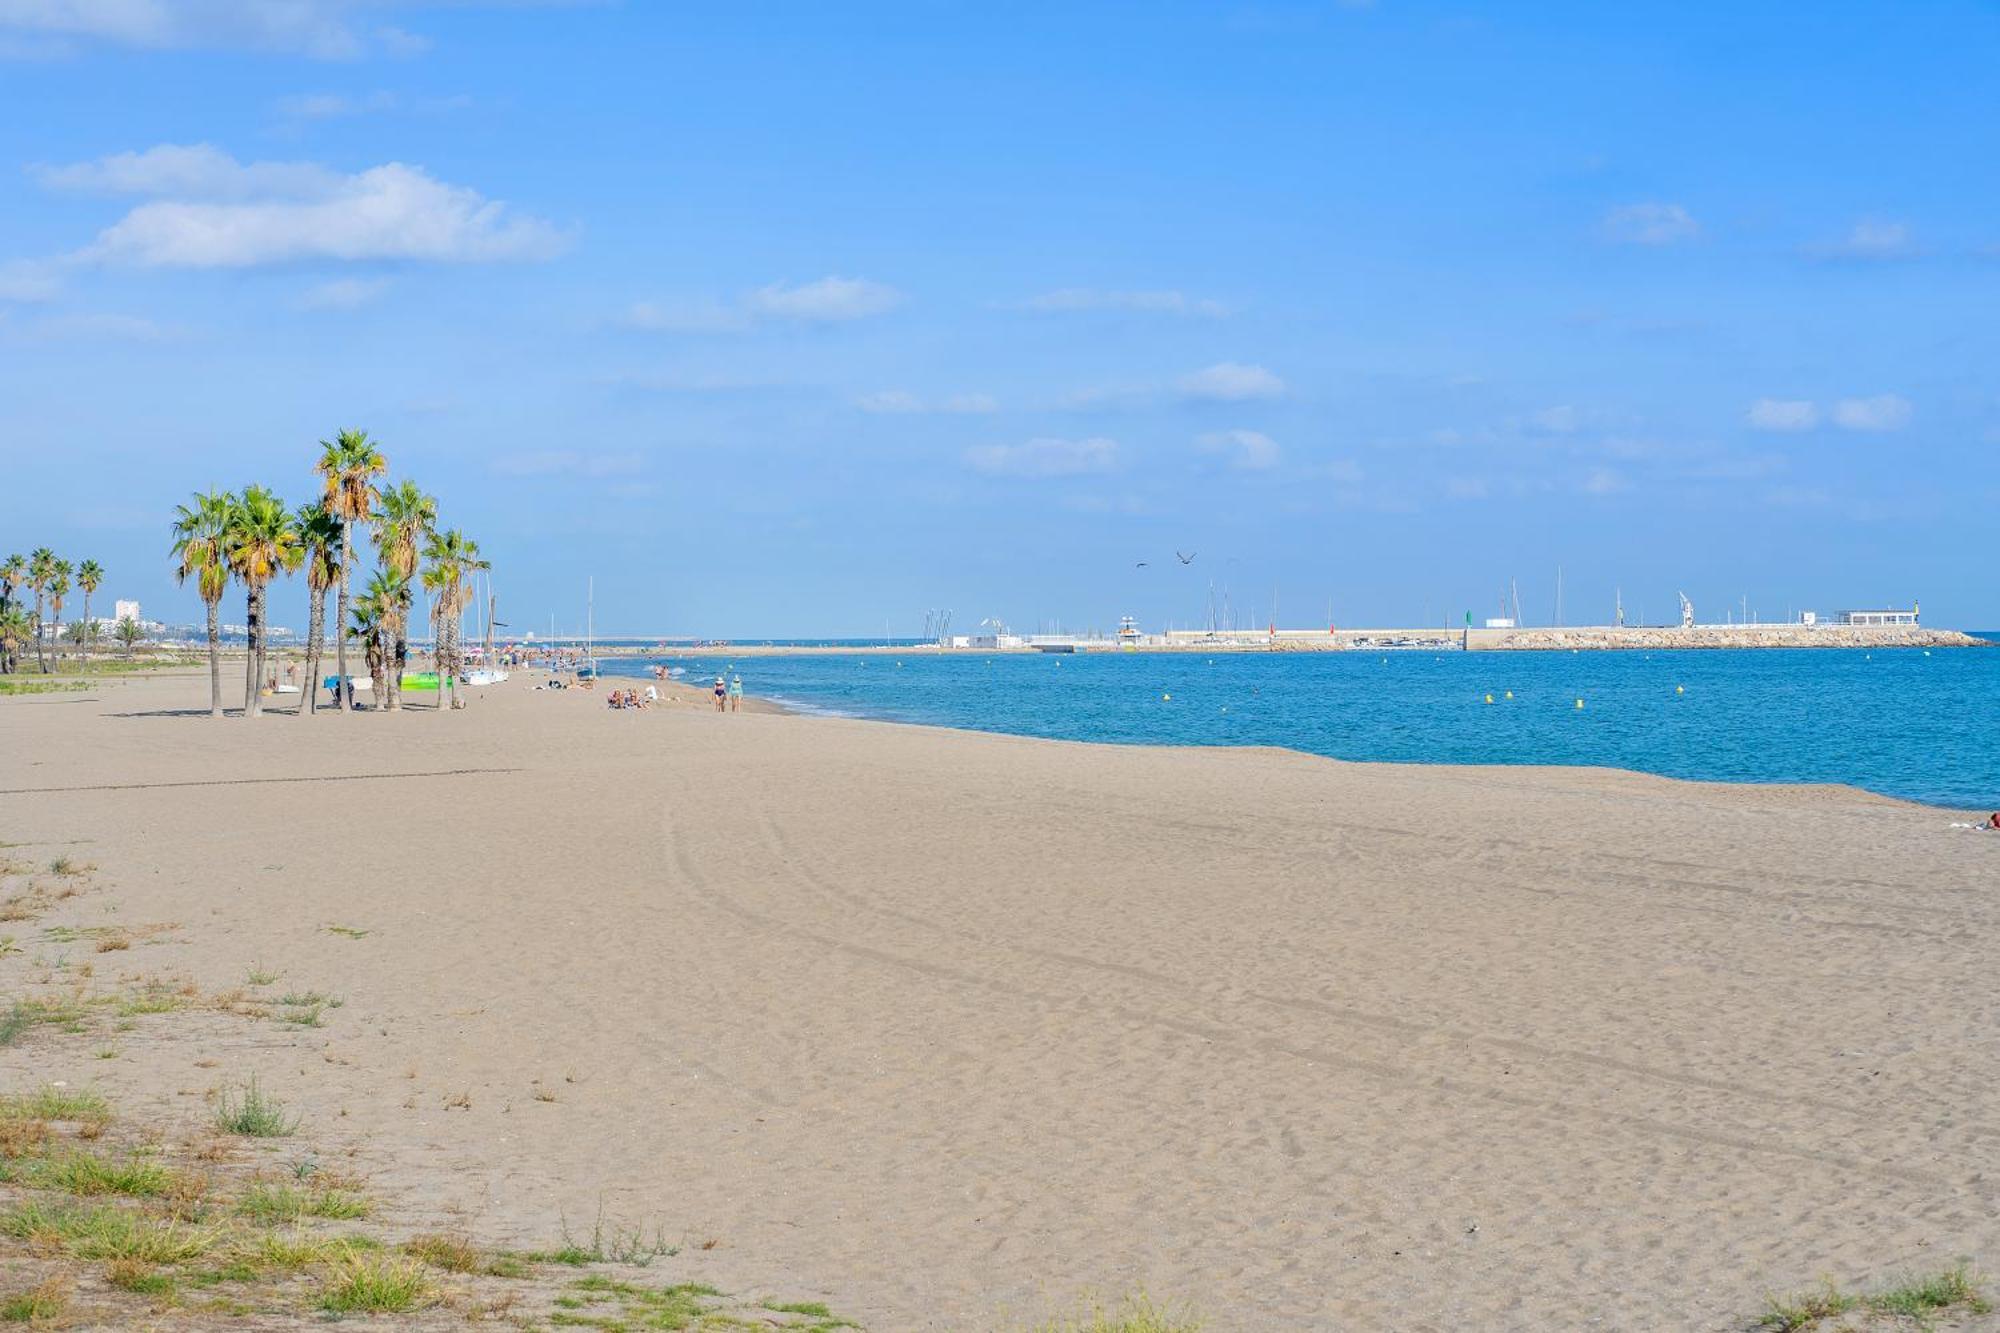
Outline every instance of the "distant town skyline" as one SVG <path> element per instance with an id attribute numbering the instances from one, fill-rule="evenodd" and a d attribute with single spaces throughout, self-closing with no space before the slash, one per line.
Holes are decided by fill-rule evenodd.
<path id="1" fill-rule="evenodd" d="M 104 591 L 173 624 L 202 618 L 165 559 L 167 517 L 192 489 L 265 483 L 295 504 L 316 494 L 315 441 L 361 426 L 482 545 L 510 631 L 581 630 L 589 579 L 602 635 L 913 637 L 947 608 L 955 628 L 1199 624 L 1218 600 L 1247 624 L 1430 625 L 1499 616 L 1517 592 L 1528 622 L 1569 621 L 1674 623 L 1684 590 L 1706 620 L 1921 605 L 1928 624 L 2000 627 L 1989 532 L 2000 509 L 1996 190 L 1988 172 L 2000 15 L 1989 5 L 1688 5 L 1481 7 L 1403 0 L 1227 5 L 685 9 L 625 3 L 214 2 L 192 7 L 0 6 L 0 384 L 10 429 L 0 555 L 46 545 L 107 567 Z M 273 588 L 273 620 L 302 625 L 306 593 L 296 579 Z"/>

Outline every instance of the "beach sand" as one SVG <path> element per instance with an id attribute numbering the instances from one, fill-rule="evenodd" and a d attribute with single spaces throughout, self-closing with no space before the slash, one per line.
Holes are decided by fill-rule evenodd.
<path id="1" fill-rule="evenodd" d="M 211 1062 L 260 1076 L 412 1226 L 463 1225 L 488 1242 L 540 1246 L 600 1215 L 687 1241 L 662 1275 L 824 1301 L 873 1329 L 1005 1329 L 1073 1306 L 1079 1293 L 1140 1291 L 1198 1304 L 1213 1329 L 1741 1328 L 1770 1293 L 1999 1256 L 2000 1026 L 1995 1026 L 2000 836 L 1949 829 L 1953 815 L 1836 788 L 1725 787 L 1595 770 L 1354 765 L 1282 751 L 1107 747 L 687 706 L 620 715 L 593 693 L 534 693 L 520 674 L 459 713 L 208 721 L 205 674 L 0 701 L 0 836 L 25 857 L 86 857 L 104 887 L 39 924 L 171 925 L 98 965 L 237 987 L 254 964 L 344 1000 L 316 1030 L 211 1017 L 130 1031 L 113 1060 L 52 1032 L 0 1051 L 7 1091 L 58 1078 L 167 1119 L 196 1117 Z M 34 958 L 0 958 L 5 991 L 23 993 Z"/>

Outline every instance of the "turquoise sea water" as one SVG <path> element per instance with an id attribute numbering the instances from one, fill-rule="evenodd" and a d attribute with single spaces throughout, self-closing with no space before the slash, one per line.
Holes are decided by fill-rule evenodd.
<path id="1" fill-rule="evenodd" d="M 1350 760 L 1492 764 L 1605 765 L 1693 779 L 1760 782 L 1836 782 L 1941 805 L 2000 810 L 2000 648 L 1935 650 L 1727 650 L 1659 652 L 1089 654 L 1054 656 L 960 652 L 792 657 L 606 659 L 606 674 L 648 675 L 654 661 L 682 667 L 696 681 L 727 665 L 744 676 L 746 692 L 812 711 L 1054 738 L 1144 744 L 1277 745 Z"/>

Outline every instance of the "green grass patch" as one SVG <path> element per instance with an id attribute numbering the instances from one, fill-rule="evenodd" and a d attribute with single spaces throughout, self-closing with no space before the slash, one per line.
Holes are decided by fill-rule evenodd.
<path id="1" fill-rule="evenodd" d="M 0 1047 L 10 1046 L 34 1028 L 41 1026 L 55 1026 L 68 1031 L 81 1031 L 91 1012 L 90 1005 L 74 995 L 48 999 L 25 999 L 15 1001 L 0 1019 Z"/>
<path id="2" fill-rule="evenodd" d="M 354 1252 L 340 1261 L 330 1276 L 319 1301 L 320 1308 L 335 1313 L 399 1313 L 414 1310 L 430 1303 L 436 1295 L 423 1265 L 411 1259 L 399 1259 Z"/>
<path id="3" fill-rule="evenodd" d="M 1783 1298 L 1771 1298 L 1764 1315 L 1750 1327 L 1769 1333 L 1795 1333 L 1815 1329 L 1826 1321 L 1861 1311 L 1912 1321 L 1919 1328 L 1928 1327 L 1931 1316 L 1947 1312 L 1985 1314 L 1993 1308 L 1983 1293 L 1983 1279 L 1963 1263 L 1932 1274 L 1906 1276 L 1875 1292 L 1845 1293 L 1830 1282 L 1817 1289 Z"/>
<path id="4" fill-rule="evenodd" d="M 78 1259 L 127 1260 L 160 1265 L 182 1264 L 210 1253 L 223 1237 L 218 1229 L 159 1219 L 117 1207 L 52 1204 L 31 1199 L 0 1216 L 0 1234 L 58 1249 Z"/>
<path id="5" fill-rule="evenodd" d="M 74 1090 L 46 1085 L 31 1093 L 0 1097 L 0 1119 L 23 1119 L 84 1122 L 101 1122 L 110 1118 L 109 1106 L 103 1096 L 93 1090 Z"/>
<path id="6" fill-rule="evenodd" d="M 34 1287 L 22 1292 L 0 1295 L 0 1321 L 13 1323 L 54 1324 L 66 1316 L 70 1303 L 70 1285 L 60 1275 L 50 1277 Z"/>
<path id="7" fill-rule="evenodd" d="M 355 1236 L 338 1237 L 321 1235 L 296 1228 L 288 1233 L 264 1232 L 234 1250 L 234 1261 L 249 1277 L 229 1280 L 251 1280 L 267 1269 L 295 1271 L 341 1263 L 359 1254 L 373 1252 L 378 1248 L 372 1240 Z"/>
<path id="8" fill-rule="evenodd" d="M 281 1102 L 262 1091 L 255 1077 L 247 1082 L 239 1093 L 224 1093 L 216 1115 L 216 1127 L 227 1133 L 256 1138 L 287 1137 L 295 1132 L 299 1123 L 298 1116 L 287 1116 Z"/>
<path id="9" fill-rule="evenodd" d="M 367 1202 L 358 1195 L 332 1188 L 302 1189 L 282 1184 L 257 1183 L 252 1185 L 238 1205 L 237 1212 L 266 1225 L 297 1221 L 304 1218 L 346 1220 L 365 1217 L 369 1211 Z"/>
<path id="10" fill-rule="evenodd" d="M 456 1273 L 474 1273 L 484 1271 L 488 1266 L 475 1246 L 465 1237 L 440 1234 L 427 1234 L 414 1237 L 403 1246 L 404 1252 L 417 1259 L 443 1270 Z"/>
<path id="11" fill-rule="evenodd" d="M 0 678 L 0 697 L 33 695 L 81 691 L 88 688 L 88 682 L 77 680 L 51 679 L 21 679 L 13 677 Z"/>
<path id="12" fill-rule="evenodd" d="M 72 1152 L 35 1164 L 26 1174 L 26 1183 L 38 1188 L 62 1191 L 84 1197 L 111 1195 L 148 1198 L 165 1196 L 175 1189 L 177 1174 L 156 1162 L 137 1157 L 120 1160 L 88 1152 Z"/>
<path id="13" fill-rule="evenodd" d="M 134 1261 L 116 1261 L 107 1268 L 106 1283 L 117 1289 L 161 1299 L 171 1299 L 177 1290 L 173 1275 L 157 1271 L 147 1264 Z"/>

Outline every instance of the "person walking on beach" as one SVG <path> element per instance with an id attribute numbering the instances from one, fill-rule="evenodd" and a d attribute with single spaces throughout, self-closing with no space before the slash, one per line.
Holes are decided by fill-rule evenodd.
<path id="1" fill-rule="evenodd" d="M 719 713 L 726 710 L 726 689 L 725 678 L 719 674 L 715 679 L 713 689 L 716 708 Z"/>
<path id="2" fill-rule="evenodd" d="M 743 684 L 740 674 L 733 674 L 728 691 L 731 712 L 740 712 L 743 695 Z"/>

